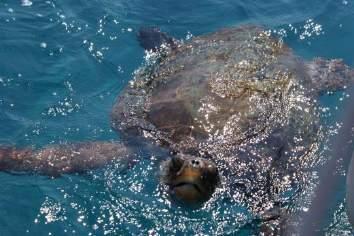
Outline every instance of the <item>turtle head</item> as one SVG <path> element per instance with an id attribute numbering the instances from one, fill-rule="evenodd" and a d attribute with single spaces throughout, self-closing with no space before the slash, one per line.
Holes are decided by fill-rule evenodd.
<path id="1" fill-rule="evenodd" d="M 214 192 L 219 182 L 219 174 L 216 165 L 211 161 L 204 158 L 196 157 L 188 155 L 183 155 L 179 154 L 164 162 L 162 166 L 162 181 L 169 186 L 171 197 L 177 201 L 189 206 L 193 206 L 198 205 L 208 200 Z"/>

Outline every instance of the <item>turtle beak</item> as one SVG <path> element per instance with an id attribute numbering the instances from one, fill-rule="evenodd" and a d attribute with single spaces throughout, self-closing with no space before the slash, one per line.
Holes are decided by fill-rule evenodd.
<path id="1" fill-rule="evenodd" d="M 217 169 L 214 163 L 206 159 L 202 158 L 197 158 L 190 156 L 182 155 L 184 156 L 178 156 L 171 158 L 168 169 L 167 167 L 165 182 L 170 188 L 172 197 L 180 202 L 184 203 L 188 205 L 194 205 L 202 203 L 208 200 L 211 196 L 215 190 L 219 178 Z"/>

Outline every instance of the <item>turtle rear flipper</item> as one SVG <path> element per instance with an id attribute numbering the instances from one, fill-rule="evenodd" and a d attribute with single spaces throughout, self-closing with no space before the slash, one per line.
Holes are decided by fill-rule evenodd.
<path id="1" fill-rule="evenodd" d="M 311 79 L 314 87 L 314 91 L 320 95 L 327 92 L 332 92 L 344 89 L 348 86 L 354 85 L 354 70 L 347 65 L 340 59 L 336 59 L 328 60 L 321 58 L 317 58 L 307 64 L 307 69 Z"/>
<path id="2" fill-rule="evenodd" d="M 151 51 L 149 50 L 155 51 L 161 47 L 161 45 L 166 45 L 172 48 L 176 46 L 176 40 L 165 33 L 160 31 L 160 29 L 156 27 L 141 27 L 138 32 L 137 34 L 137 38 L 141 46 L 146 50 Z"/>

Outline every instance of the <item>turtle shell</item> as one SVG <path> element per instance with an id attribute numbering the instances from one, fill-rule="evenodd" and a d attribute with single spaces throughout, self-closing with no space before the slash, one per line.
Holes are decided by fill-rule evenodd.
<path id="1" fill-rule="evenodd" d="M 282 188 L 291 184 L 290 178 L 297 178 L 294 173 L 298 173 L 298 168 L 306 168 L 316 162 L 317 140 L 319 136 L 318 114 L 316 110 L 315 101 L 310 94 L 309 78 L 304 67 L 304 62 L 296 56 L 282 41 L 275 38 L 261 28 L 253 26 L 225 29 L 192 39 L 167 52 L 161 54 L 154 63 L 149 63 L 136 71 L 134 79 L 118 98 L 112 112 L 112 122 L 113 128 L 125 134 L 141 135 L 162 145 L 177 151 L 211 157 L 228 173 L 242 179 L 241 184 L 261 187 L 268 185 L 271 180 L 273 185 Z M 286 179 L 288 185 L 284 184 L 284 176 L 293 176 Z M 258 194 L 264 194 L 263 190 Z"/>
<path id="2" fill-rule="evenodd" d="M 313 116 L 310 112 L 313 106 L 306 95 L 305 83 L 308 79 L 302 61 L 293 54 L 291 50 L 280 41 L 271 37 L 268 33 L 259 27 L 249 26 L 225 29 L 215 33 L 195 38 L 181 45 L 177 48 L 160 57 L 154 65 L 147 65 L 136 72 L 135 78 L 119 98 L 112 111 L 112 123 L 114 128 L 125 133 L 140 134 L 180 150 L 200 149 L 202 144 L 211 144 L 216 141 L 221 141 L 226 144 L 237 145 L 246 144 L 253 140 L 259 140 L 268 135 L 278 126 L 289 125 L 289 121 L 297 116 L 296 109 L 305 110 L 307 116 Z"/>

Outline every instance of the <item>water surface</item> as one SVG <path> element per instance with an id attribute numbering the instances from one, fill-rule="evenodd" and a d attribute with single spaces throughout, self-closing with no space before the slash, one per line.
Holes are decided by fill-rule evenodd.
<path id="1" fill-rule="evenodd" d="M 319 56 L 327 58 L 343 58 L 347 64 L 354 66 L 354 2 L 350 0 L 274 1 L 190 0 L 186 1 L 130 0 L 111 1 L 107 0 L 70 1 L 38 0 L 2 0 L 0 7 L 0 143 L 39 148 L 47 144 L 80 141 L 101 140 L 116 140 L 120 137 L 110 129 L 109 113 L 116 96 L 132 77 L 133 71 L 143 63 L 144 52 L 135 40 L 136 29 L 144 25 L 155 25 L 177 38 L 184 38 L 209 32 L 225 27 L 243 24 L 258 24 L 274 30 L 293 48 L 297 54 L 309 59 Z M 74 175 L 53 179 L 43 176 L 0 173 L 0 235 L 63 235 L 67 234 L 88 235 L 128 235 L 215 234 L 242 233 L 246 235 L 253 234 L 253 229 L 243 226 L 251 216 L 242 207 L 233 205 L 226 196 L 218 194 L 200 210 L 189 210 L 173 205 L 158 185 L 158 162 L 150 161 L 150 155 L 129 170 L 111 167 L 84 175 Z M 333 211 L 328 214 L 325 230 L 330 235 L 351 235 L 343 206 L 344 184 L 343 191 L 338 193 L 338 200 Z M 328 122 L 334 125 L 342 108 L 342 94 L 321 98 L 321 105 L 331 108 Z"/>

